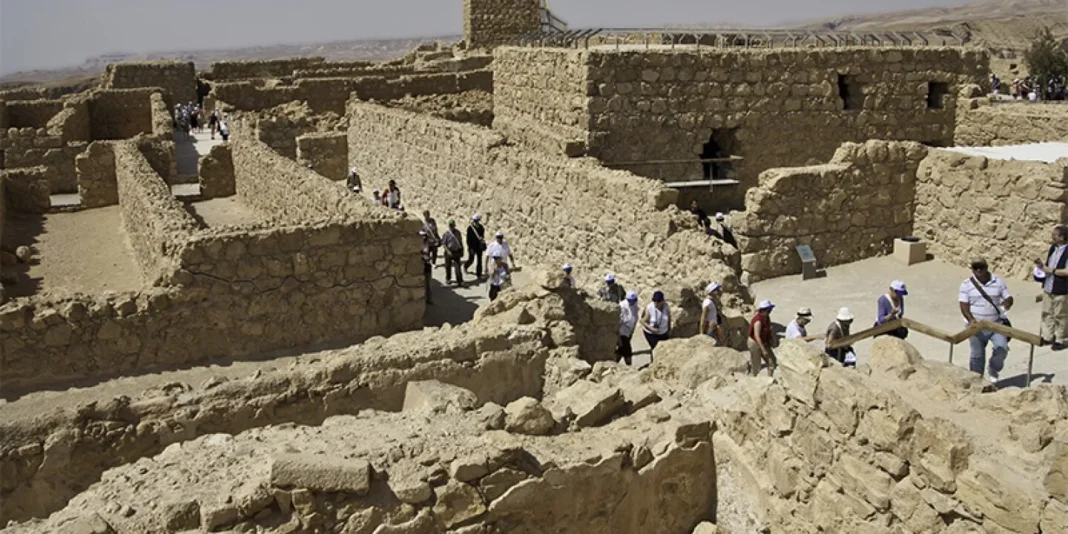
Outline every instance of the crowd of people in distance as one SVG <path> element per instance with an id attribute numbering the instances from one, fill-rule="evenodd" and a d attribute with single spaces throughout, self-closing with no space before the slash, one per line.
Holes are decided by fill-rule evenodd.
<path id="1" fill-rule="evenodd" d="M 207 114 L 200 103 L 191 102 L 187 104 L 175 103 L 174 118 L 174 129 L 182 132 L 187 135 L 203 133 L 205 123 L 209 129 L 213 141 L 218 133 L 223 141 L 229 141 L 230 129 L 224 118 L 223 114 L 217 109 Z"/>
<path id="2" fill-rule="evenodd" d="M 1022 79 L 1014 78 L 1006 94 L 1016 100 L 1038 101 L 1042 100 L 1055 101 L 1060 101 L 1068 99 L 1066 92 L 1066 80 L 1062 77 L 1051 77 L 1042 84 L 1036 77 L 1029 75 Z M 1002 80 L 995 74 L 991 74 L 991 86 L 993 95 L 1001 95 L 1003 90 Z"/>

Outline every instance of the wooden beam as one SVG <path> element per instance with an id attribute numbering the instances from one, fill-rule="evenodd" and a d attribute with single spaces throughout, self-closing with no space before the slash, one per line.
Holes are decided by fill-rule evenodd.
<path id="1" fill-rule="evenodd" d="M 983 329 L 992 331 L 1035 346 L 1042 346 L 1042 341 L 1040 336 L 1018 329 L 989 321 L 981 321 L 980 324 Z"/>
<path id="2" fill-rule="evenodd" d="M 946 342 L 952 344 L 958 343 L 959 342 L 954 340 L 954 336 L 937 328 L 906 318 L 901 318 L 900 320 L 903 326 L 912 330 Z"/>

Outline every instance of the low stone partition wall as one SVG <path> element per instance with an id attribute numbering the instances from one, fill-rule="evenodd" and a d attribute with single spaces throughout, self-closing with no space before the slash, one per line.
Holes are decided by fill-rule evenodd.
<path id="1" fill-rule="evenodd" d="M 52 135 L 44 128 L 26 128 L 0 131 L 0 150 L 4 151 L 5 168 L 31 167 L 42 166 L 46 168 L 51 193 L 72 193 L 77 191 L 76 175 L 74 164 L 75 157 L 85 149 L 85 142 L 65 143 L 61 135 Z"/>
<path id="2" fill-rule="evenodd" d="M 305 134 L 296 138 L 297 149 L 296 158 L 298 162 L 319 174 L 335 181 L 346 180 L 348 173 L 348 143 L 347 134 L 343 132 Z"/>
<path id="3" fill-rule="evenodd" d="M 64 142 L 81 141 L 90 141 L 92 137 L 92 132 L 89 113 L 89 105 L 86 99 L 80 98 L 64 102 L 64 108 L 48 122 L 47 127 L 49 135 L 60 136 Z"/>
<path id="4" fill-rule="evenodd" d="M 492 55 L 478 55 L 466 57 L 435 61 L 428 64 L 405 64 L 399 65 L 381 64 L 369 62 L 354 62 L 347 64 L 336 62 L 327 62 L 316 68 L 308 69 L 299 69 L 293 72 L 294 78 L 322 78 L 376 76 L 385 78 L 441 72 L 458 72 L 478 70 L 485 70 L 491 66 L 493 59 Z"/>
<path id="5" fill-rule="evenodd" d="M 7 101 L 0 99 L 0 131 L 6 131 L 10 126 L 10 120 L 7 108 Z"/>
<path id="6" fill-rule="evenodd" d="M 960 101 L 954 140 L 957 146 L 997 146 L 1057 141 L 1068 142 L 1068 104 L 1058 103 L 991 103 L 988 96 L 983 98 L 967 99 Z"/>
<path id="7" fill-rule="evenodd" d="M 113 142 L 96 141 L 90 144 L 87 150 L 75 158 L 75 165 L 77 169 L 78 190 L 81 200 L 81 205 L 85 208 L 94 208 L 115 205 L 119 203 L 117 178 Z"/>
<path id="8" fill-rule="evenodd" d="M 218 82 L 256 78 L 278 78 L 292 76 L 296 70 L 318 68 L 324 64 L 325 59 L 321 57 L 303 57 L 285 59 L 258 61 L 222 61 L 214 62 L 209 70 L 201 75 L 206 79 Z"/>
<path id="9" fill-rule="evenodd" d="M 932 150 L 919 166 L 916 187 L 915 235 L 927 239 L 929 252 L 939 259 L 967 267 L 975 257 L 986 258 L 994 271 L 1003 276 L 1023 279 L 1030 276 L 1035 258 L 1044 258 L 1049 246 L 1050 232 L 1055 225 L 1068 223 L 1068 158 L 1053 163 L 1001 160 L 943 150 Z"/>
<path id="10" fill-rule="evenodd" d="M 151 118 L 152 126 L 151 133 L 154 137 L 165 140 L 173 141 L 174 124 L 172 115 L 163 94 L 158 92 L 152 94 L 150 98 Z"/>
<path id="11" fill-rule="evenodd" d="M 7 102 L 8 122 L 8 127 L 21 128 L 43 128 L 47 126 L 50 120 L 64 108 L 64 101 L 39 99 Z"/>
<path id="12" fill-rule="evenodd" d="M 673 207 L 677 193 L 656 181 L 644 179 L 625 172 L 605 169 L 592 160 L 555 157 L 508 146 L 503 136 L 493 130 L 355 101 L 349 103 L 349 157 L 369 188 L 384 186 L 390 178 L 398 181 L 408 207 L 430 210 L 440 223 L 454 217 L 463 230 L 473 214 L 480 213 L 486 222 L 488 238 L 499 230 L 506 234 L 520 266 L 537 264 L 555 272 L 562 263 L 572 263 L 581 274 L 579 283 L 596 292 L 606 272 L 616 272 L 623 286 L 640 291 L 643 302 L 648 302 L 654 289 L 663 289 L 677 313 L 672 316 L 678 334 L 695 329 L 705 285 L 715 279 L 738 298 L 728 298 L 732 306 L 746 299 L 738 283 L 738 259 L 733 250 L 697 231 L 692 217 Z"/>
<path id="13" fill-rule="evenodd" d="M 5 198 L 6 208 L 14 212 L 39 213 L 46 213 L 50 208 L 50 189 L 49 178 L 50 172 L 45 166 L 35 166 L 0 170 L 0 174 L 5 192 Z"/>
<path id="14" fill-rule="evenodd" d="M 109 64 L 104 75 L 103 84 L 104 89 L 131 89 L 151 87 L 160 88 L 167 103 L 167 108 L 172 108 L 177 103 L 188 103 L 197 101 L 195 67 L 193 61 L 156 61 L 154 62 L 124 62 Z"/>
<path id="15" fill-rule="evenodd" d="M 135 143 L 116 143 L 114 149 L 118 197 L 121 205 L 123 226 L 138 263 L 149 286 L 165 282 L 178 268 L 179 253 L 198 228 L 198 224 L 180 202 L 173 196 L 168 185 L 152 167 Z"/>
<path id="16" fill-rule="evenodd" d="M 92 140 L 115 140 L 132 138 L 140 134 L 153 134 L 153 115 L 151 101 L 152 94 L 162 90 L 151 86 L 150 88 L 98 90 L 94 91 L 89 98 L 89 109 Z"/>
<path id="17" fill-rule="evenodd" d="M 890 252 L 894 238 L 910 236 L 916 192 L 916 169 L 927 152 L 919 143 L 870 141 L 864 144 L 847 143 L 839 149 L 829 164 L 808 167 L 772 169 L 761 174 L 758 187 L 749 191 L 746 197 L 746 210 L 734 228 L 742 256 L 742 266 L 749 283 L 784 275 L 801 273 L 802 265 L 795 246 L 810 245 L 820 266 L 832 266 L 856 261 Z"/>
<path id="18" fill-rule="evenodd" d="M 234 170 L 231 148 L 227 142 L 212 147 L 211 151 L 200 159 L 198 170 L 201 197 L 206 198 L 213 198 L 228 197 L 236 194 Z"/>

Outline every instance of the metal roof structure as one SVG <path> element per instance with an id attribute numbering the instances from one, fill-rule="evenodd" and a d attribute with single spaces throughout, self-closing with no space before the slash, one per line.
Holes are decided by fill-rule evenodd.
<path id="1" fill-rule="evenodd" d="M 965 46 L 966 38 L 948 31 L 904 32 L 862 32 L 823 30 L 757 29 L 696 29 L 674 28 L 605 28 L 559 29 L 546 25 L 541 30 L 519 36 L 513 43 L 520 46 L 543 47 L 588 48 L 595 46 L 668 46 L 672 47 L 681 46 L 724 48 L 781 48 L 802 47 L 809 48 L 855 46 Z"/>

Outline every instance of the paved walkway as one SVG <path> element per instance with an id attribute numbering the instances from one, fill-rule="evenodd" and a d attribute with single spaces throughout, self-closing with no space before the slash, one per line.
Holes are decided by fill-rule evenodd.
<path id="1" fill-rule="evenodd" d="M 907 267 L 890 257 L 880 257 L 827 269 L 827 277 L 802 282 L 800 275 L 784 277 L 757 283 L 752 287 L 757 299 L 771 299 L 777 306 L 772 319 L 781 326 L 790 322 L 799 307 L 810 307 L 814 314 L 813 323 L 809 325 L 809 334 L 823 334 L 840 307 L 850 307 L 856 316 L 853 329 L 857 333 L 872 326 L 876 318 L 876 300 L 886 292 L 891 281 L 898 279 L 905 281 L 910 293 L 905 302 L 905 312 L 907 317 L 951 333 L 962 331 L 965 326 L 957 302 L 960 284 L 971 274 L 968 269 L 938 261 L 930 261 Z M 1015 327 L 1037 334 L 1039 330 L 1041 305 L 1035 300 L 1042 290 L 1034 281 L 1006 280 L 1016 304 L 1009 315 Z M 1035 348 L 1034 383 L 1042 381 L 1068 385 L 1068 351 L 1054 352 L 1048 347 Z M 1000 385 L 1024 385 L 1030 344 L 1013 340 Z M 907 339 L 929 360 L 948 361 L 949 345 L 942 341 L 914 332 Z M 953 364 L 968 367 L 969 346 L 966 340 L 955 347 Z M 867 362 L 871 339 L 856 345 L 859 363 Z"/>
<path id="2" fill-rule="evenodd" d="M 174 134 L 175 141 L 177 173 L 183 176 L 198 176 L 199 159 L 209 153 L 213 146 L 223 143 L 218 134 L 213 141 L 210 134 L 206 128 L 204 133 L 188 135 L 176 130 Z"/>

